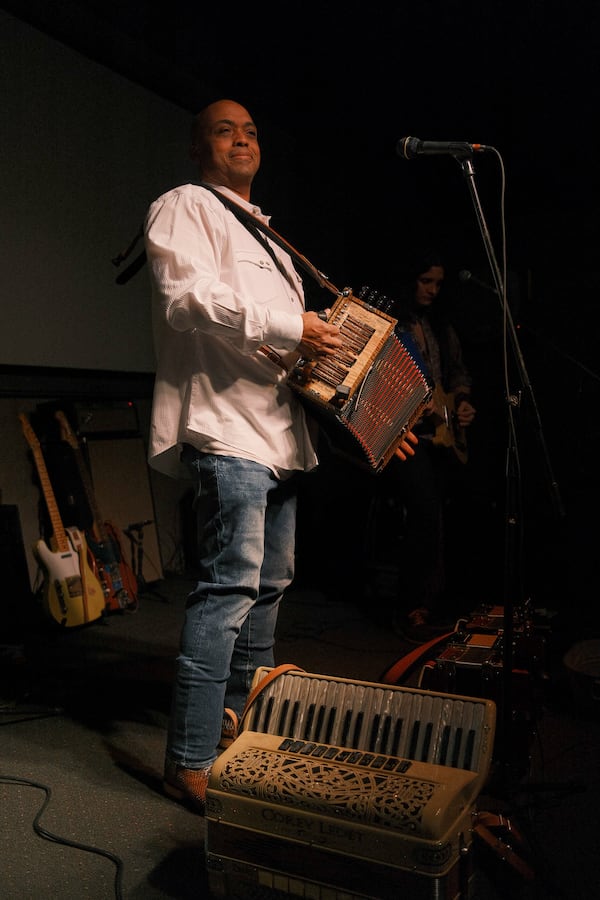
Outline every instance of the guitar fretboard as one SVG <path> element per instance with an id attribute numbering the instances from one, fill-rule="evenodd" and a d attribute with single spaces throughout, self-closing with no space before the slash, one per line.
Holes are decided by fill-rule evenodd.
<path id="1" fill-rule="evenodd" d="M 61 519 L 58 506 L 49 476 L 39 441 L 26 415 L 22 413 L 19 416 L 24 434 L 32 452 L 50 519 L 53 535 L 53 542 L 56 550 L 62 553 L 70 552 L 71 549 L 67 535 Z"/>

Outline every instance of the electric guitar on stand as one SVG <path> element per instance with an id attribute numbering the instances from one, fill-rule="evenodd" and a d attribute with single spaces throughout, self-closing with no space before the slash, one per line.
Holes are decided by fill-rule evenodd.
<path id="1" fill-rule="evenodd" d="M 138 583 L 132 568 L 126 561 L 123 554 L 117 530 L 111 523 L 105 521 L 100 514 L 89 470 L 79 442 L 63 411 L 55 411 L 55 418 L 59 422 L 61 438 L 72 447 L 93 519 L 91 528 L 86 534 L 88 544 L 96 561 L 99 577 L 103 587 L 107 611 L 135 611 L 138 606 Z"/>
<path id="2" fill-rule="evenodd" d="M 42 538 L 33 546 L 33 552 L 45 574 L 42 598 L 44 610 L 49 617 L 62 627 L 76 627 L 98 620 L 105 613 L 105 601 L 102 587 L 90 564 L 88 556 L 89 552 L 84 535 L 77 528 L 64 528 L 39 441 L 25 414 L 21 413 L 19 417 L 25 437 L 31 449 L 48 511 L 53 532 L 49 547 Z"/>

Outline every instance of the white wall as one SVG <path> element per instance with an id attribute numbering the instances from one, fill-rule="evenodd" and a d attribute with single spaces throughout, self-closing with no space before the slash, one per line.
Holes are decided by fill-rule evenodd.
<path id="1" fill-rule="evenodd" d="M 150 327 L 148 282 L 145 269 L 124 286 L 115 285 L 115 278 L 127 263 L 117 270 L 111 261 L 137 233 L 149 203 L 164 190 L 195 177 L 187 157 L 190 114 L 92 61 L 0 10 L 0 149 L 2 176 L 0 180 L 0 220 L 2 264 L 0 268 L 0 364 L 148 372 L 155 371 Z"/>
<path id="2" fill-rule="evenodd" d="M 27 384 L 44 378 L 44 369 L 89 370 L 120 373 L 154 373 L 148 281 L 145 268 L 123 287 L 114 279 L 143 248 L 140 243 L 129 260 L 117 269 L 110 260 L 125 248 L 140 226 L 148 204 L 165 189 L 195 178 L 186 154 L 191 114 L 75 52 L 0 9 L 0 159 L 2 174 L 0 181 L 0 366 L 27 367 Z M 31 548 L 39 538 L 38 506 L 40 498 L 18 414 L 33 412 L 38 402 L 47 400 L 51 393 L 28 397 L 22 389 L 11 397 L 7 371 L 0 371 L 0 503 L 17 506 L 32 589 L 40 575 Z M 176 565 L 181 537 L 176 504 L 185 487 L 149 471 L 159 546 L 151 545 L 143 574 L 149 580 L 172 562 Z M 148 398 L 137 402 L 142 440 L 147 436 Z M 68 395 L 69 377 L 58 381 Z M 111 509 L 101 508 L 106 518 L 111 518 Z"/>

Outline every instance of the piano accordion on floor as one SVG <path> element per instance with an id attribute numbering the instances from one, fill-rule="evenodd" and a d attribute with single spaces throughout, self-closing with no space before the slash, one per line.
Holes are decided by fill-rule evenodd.
<path id="1" fill-rule="evenodd" d="M 361 466 L 378 473 L 385 467 L 404 436 L 420 418 L 432 395 L 432 385 L 413 337 L 409 332 L 395 332 L 397 320 L 382 310 L 353 296 L 347 288 L 339 296 L 332 306 L 328 321 L 340 328 L 343 345 L 334 356 L 315 361 L 300 360 L 289 375 L 289 383 L 320 427 L 334 450 Z"/>
<path id="2" fill-rule="evenodd" d="M 467 899 L 472 868 L 471 849 L 475 802 L 489 773 L 496 720 L 495 704 L 490 700 L 291 671 L 269 680 L 270 669 L 259 669 L 252 689 L 267 679 L 243 719 L 239 736 L 214 764 L 208 786 L 206 822 L 206 859 L 212 896 L 225 899 L 302 897 L 323 900 L 395 900 L 402 895 L 415 900 Z"/>

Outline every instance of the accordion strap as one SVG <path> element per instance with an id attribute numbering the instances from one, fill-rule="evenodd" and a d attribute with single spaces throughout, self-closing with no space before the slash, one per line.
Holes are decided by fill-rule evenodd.
<path id="1" fill-rule="evenodd" d="M 257 231 L 261 232 L 288 253 L 296 263 L 316 280 L 320 287 L 325 287 L 338 296 L 340 291 L 304 256 L 272 228 L 263 222 L 236 202 L 227 197 L 210 184 L 201 181 L 201 186 L 215 195 L 251 232 L 258 241 L 273 255 L 268 245 Z"/>
<path id="2" fill-rule="evenodd" d="M 294 664 L 282 664 L 273 668 L 266 674 L 250 693 L 247 699 L 239 721 L 239 731 L 243 722 L 260 693 L 273 681 L 278 677 L 283 674 L 290 671 L 297 671 L 302 672 L 304 670 Z"/>
<path id="3" fill-rule="evenodd" d="M 480 810 L 476 815 L 473 831 L 475 836 L 480 840 L 503 862 L 509 864 L 525 881 L 533 881 L 536 873 L 527 860 L 523 858 L 520 854 L 526 847 L 523 837 L 513 822 L 504 815 Z"/>
<path id="4" fill-rule="evenodd" d="M 431 651 L 450 639 L 455 632 L 450 631 L 428 641 L 401 657 L 386 670 L 379 678 L 383 683 L 395 685 L 400 685 L 404 679 L 409 676 L 416 665 L 422 662 L 423 658 L 427 656 Z"/>
<path id="5" fill-rule="evenodd" d="M 326 288 L 336 295 L 340 294 L 339 290 L 304 256 L 276 231 L 211 185 L 200 181 L 201 186 L 212 193 L 225 205 L 265 248 L 274 261 L 277 267 L 281 267 L 271 248 L 260 232 L 266 235 L 275 243 L 287 252 L 298 265 L 312 276 L 322 288 Z M 130 280 L 145 263 L 148 258 L 144 249 L 126 269 L 115 279 L 116 283 L 121 285 Z M 124 260 L 128 258 L 137 244 L 143 237 L 143 225 L 127 247 L 112 259 L 113 266 L 119 267 Z"/>

